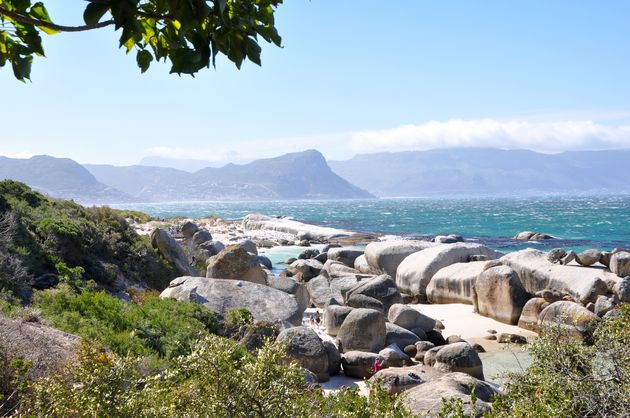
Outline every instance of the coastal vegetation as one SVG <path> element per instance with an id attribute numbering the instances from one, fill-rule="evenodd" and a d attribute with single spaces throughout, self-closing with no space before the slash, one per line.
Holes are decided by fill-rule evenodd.
<path id="1" fill-rule="evenodd" d="M 584 319 L 579 325 L 541 320 L 541 336 L 528 346 L 534 362 L 524 370 L 508 375 L 502 395 L 484 382 L 480 359 L 466 341 L 446 341 L 436 329 L 437 321 L 400 302 L 402 297 L 389 275 L 373 275 L 366 281 L 350 285 L 348 301 L 376 308 L 356 308 L 331 304 L 329 313 L 343 315 L 337 335 L 341 352 L 331 343 L 327 345 L 308 327 L 290 328 L 298 338 L 283 338 L 272 321 L 255 319 L 262 314 L 252 293 L 247 306 L 216 313 L 196 300 L 213 297 L 200 286 L 187 286 L 188 277 L 171 283 L 170 289 L 180 289 L 177 300 L 159 294 L 177 274 L 173 266 L 127 223 L 148 219 L 141 214 L 115 211 L 107 208 L 85 208 L 72 202 L 48 198 L 18 182 L 0 181 L 0 285 L 2 289 L 0 327 L 10 323 L 26 327 L 36 324 L 39 333 L 61 330 L 79 337 L 71 352 L 75 359 L 53 373 L 33 373 L 37 359 L 15 354 L 9 345 L 14 334 L 0 340 L 0 416 L 106 416 L 367 417 L 407 417 L 427 409 L 415 408 L 408 398 L 417 389 L 434 388 L 417 375 L 420 369 L 401 369 L 389 363 L 394 381 L 368 380 L 369 395 L 365 396 L 356 388 L 342 388 L 328 395 L 315 383 L 333 369 L 330 354 L 337 357 L 347 375 L 373 376 L 372 359 L 382 355 L 405 364 L 407 353 L 422 361 L 428 375 L 440 373 L 447 385 L 458 385 L 453 397 L 436 394 L 437 416 L 537 417 L 542 416 L 623 416 L 630 402 L 630 307 L 622 301 L 627 300 L 626 279 L 620 280 L 614 294 L 598 296 L 590 311 L 576 302 L 564 300 L 546 303 L 558 295 L 542 292 L 538 300 L 552 316 L 554 307 L 572 306 L 574 317 Z M 410 255 L 396 258 L 398 264 L 419 253 L 433 263 L 434 254 L 446 251 L 487 251 L 480 258 L 496 256 L 489 250 L 469 244 L 417 243 L 419 251 L 382 242 L 365 252 L 333 247 L 325 254 L 341 276 L 360 258 L 390 270 L 390 256 L 372 257 L 387 246 Z M 324 264 L 312 259 L 300 259 L 291 264 L 295 272 L 289 277 L 273 277 L 275 286 L 298 295 L 302 281 L 311 268 L 324 269 Z M 504 265 L 489 268 L 475 280 L 475 298 L 482 300 L 487 297 L 482 285 L 505 272 L 512 285 L 519 277 Z M 334 290 L 320 276 L 310 277 L 307 285 L 312 301 L 321 302 Z M 469 361 L 468 375 L 453 367 L 448 373 L 433 370 L 430 356 L 446 367 L 449 355 Z M 179 226 L 183 246 L 188 247 L 205 232 L 188 220 Z M 503 262 L 554 265 L 561 272 L 566 267 L 530 251 L 524 260 L 502 257 Z M 251 240 L 219 251 L 214 261 L 239 248 L 248 248 L 247 267 L 257 249 Z M 244 281 L 212 278 L 216 283 L 224 281 L 255 292 L 272 287 Z M 576 254 L 582 265 L 605 259 L 599 251 Z M 438 348 L 406 329 L 421 323 L 428 327 L 415 332 L 433 338 Z M 622 272 L 622 253 L 612 253 L 611 270 Z M 365 337 L 379 352 L 357 352 Z M 415 389 L 391 390 L 404 386 L 403 379 L 417 379 Z M 206 249 L 216 245 L 206 230 L 204 243 Z M 427 296 L 434 297 L 441 289 L 427 287 Z M 387 325 L 381 312 L 386 303 L 389 321 Z M 371 317 L 378 318 L 382 327 L 375 327 Z M 164 232 L 176 248 L 181 244 Z M 472 379 L 473 370 L 478 368 L 480 378 Z M 310 249 L 303 256 L 321 254 Z M 313 359 L 323 360 L 313 369 Z M 115 271 L 115 278 L 102 272 Z M 466 394 L 465 381 L 472 382 Z M 457 236 L 440 237 L 457 241 Z"/>

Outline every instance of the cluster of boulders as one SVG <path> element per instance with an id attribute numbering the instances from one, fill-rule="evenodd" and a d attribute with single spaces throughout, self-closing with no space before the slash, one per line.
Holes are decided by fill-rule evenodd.
<path id="1" fill-rule="evenodd" d="M 221 316 L 230 309 L 246 307 L 256 320 L 274 323 L 281 331 L 277 339 L 286 345 L 289 358 L 300 363 L 312 379 L 321 382 L 342 371 L 350 377 L 378 379 L 389 392 L 407 391 L 406 403 L 413 409 L 432 410 L 433 400 L 442 398 L 433 387 L 470 401 L 470 385 L 476 387 L 480 407 L 485 407 L 493 390 L 484 383 L 483 367 L 476 348 L 457 336 L 443 337 L 441 323 L 406 304 L 413 302 L 472 304 L 477 313 L 507 324 L 538 332 L 549 323 L 557 324 L 576 336 L 587 339 L 602 316 L 615 314 L 619 301 L 630 302 L 630 251 L 618 250 L 607 252 L 589 250 L 578 254 L 558 248 L 547 253 L 531 249 L 503 254 L 480 244 L 467 242 L 459 235 L 439 236 L 430 241 L 402 240 L 371 242 L 363 249 L 332 244 L 316 248 L 307 248 L 295 258 L 286 260 L 286 269 L 278 275 L 272 273 L 270 260 L 259 255 L 256 243 L 246 240 L 225 246 L 212 240 L 211 235 L 188 223 L 182 226 L 182 251 L 177 249 L 178 242 L 160 230 L 151 235 L 155 246 L 186 275 L 172 282 L 161 296 L 202 303 Z M 302 326 L 303 313 L 308 306 L 323 309 L 323 324 L 327 333 L 335 342 L 323 340 L 311 328 Z M 190 259 L 186 259 L 186 248 L 204 252 L 207 277 L 193 277 Z M 499 335 L 500 342 L 522 343 L 522 337 L 510 334 Z M 304 234 L 300 238 L 308 243 L 320 238 Z M 384 369 L 374 376 L 375 361 Z M 544 239 L 533 233 L 527 239 Z M 249 223 L 274 221 L 250 219 Z"/>

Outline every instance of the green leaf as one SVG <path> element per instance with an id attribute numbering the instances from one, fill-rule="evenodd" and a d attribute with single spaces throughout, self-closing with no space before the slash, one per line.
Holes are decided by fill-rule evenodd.
<path id="1" fill-rule="evenodd" d="M 152 55 L 149 51 L 145 50 L 140 50 L 137 54 L 136 60 L 138 65 L 141 70 L 142 73 L 146 72 L 148 69 L 153 59 Z"/>
<path id="2" fill-rule="evenodd" d="M 41 2 L 37 2 L 30 7 L 29 16 L 44 22 L 52 23 L 46 8 Z M 50 35 L 58 33 L 60 31 L 40 26 L 39 29 Z"/>
<path id="3" fill-rule="evenodd" d="M 25 57 L 14 57 L 12 60 L 12 66 L 15 77 L 19 80 L 24 82 L 26 79 L 30 80 L 31 65 L 33 60 L 32 56 L 29 55 Z"/>
<path id="4" fill-rule="evenodd" d="M 83 17 L 86 24 L 91 25 L 97 24 L 104 15 L 109 11 L 110 7 L 108 3 L 91 2 L 87 6 L 84 12 Z"/>

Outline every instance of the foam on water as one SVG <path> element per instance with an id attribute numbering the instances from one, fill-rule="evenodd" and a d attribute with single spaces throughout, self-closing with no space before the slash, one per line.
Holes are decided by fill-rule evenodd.
<path id="1" fill-rule="evenodd" d="M 391 199 L 304 201 L 226 202 L 181 202 L 114 205 L 120 207 L 142 211 L 157 217 L 198 217 L 217 215 L 227 219 L 241 219 L 248 213 L 260 213 L 272 216 L 289 216 L 298 220 L 323 226 L 409 238 L 425 238 L 437 235 L 456 233 L 503 251 L 509 251 L 530 247 L 545 250 L 556 247 L 571 248 L 577 251 L 587 248 L 609 249 L 630 246 L 630 196 L 579 196 L 574 197 L 429 199 Z M 550 241 L 530 242 L 518 242 L 511 239 L 515 234 L 526 230 L 531 230 L 562 238 Z"/>

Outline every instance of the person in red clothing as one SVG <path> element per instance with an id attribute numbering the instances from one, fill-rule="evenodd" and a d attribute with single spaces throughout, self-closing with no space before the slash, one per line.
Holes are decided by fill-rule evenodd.
<path id="1" fill-rule="evenodd" d="M 382 362 L 379 356 L 374 361 L 373 367 L 374 371 L 374 375 L 382 369 Z"/>

